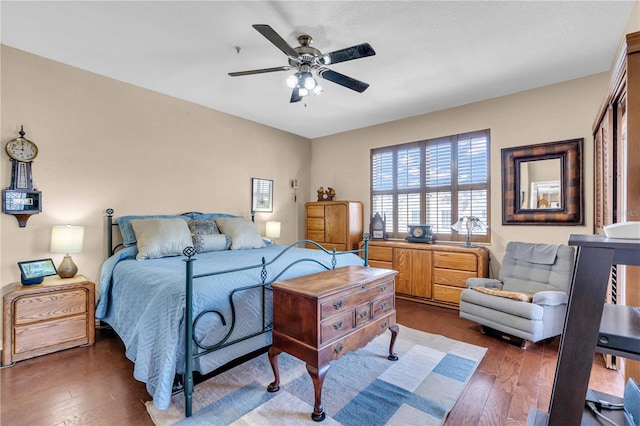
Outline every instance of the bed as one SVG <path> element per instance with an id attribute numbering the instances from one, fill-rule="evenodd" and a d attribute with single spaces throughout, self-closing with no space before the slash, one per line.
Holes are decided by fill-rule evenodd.
<path id="1" fill-rule="evenodd" d="M 185 415 L 190 417 L 194 371 L 207 374 L 238 359 L 267 348 L 271 343 L 272 300 L 270 286 L 272 282 L 351 265 L 367 265 L 367 235 L 363 250 L 344 252 L 327 251 L 316 243 L 305 240 L 286 246 L 269 244 L 258 235 L 252 221 L 231 215 L 191 213 L 180 215 L 124 216 L 113 222 L 113 210 L 107 209 L 109 256 L 102 268 L 99 299 L 96 308 L 96 318 L 109 325 L 123 341 L 127 357 L 134 362 L 134 377 L 145 384 L 156 408 L 168 408 L 178 377 L 182 383 L 185 395 Z M 113 249 L 113 228 L 119 228 L 123 242 Z M 298 246 L 313 244 L 319 249 L 302 248 Z"/>

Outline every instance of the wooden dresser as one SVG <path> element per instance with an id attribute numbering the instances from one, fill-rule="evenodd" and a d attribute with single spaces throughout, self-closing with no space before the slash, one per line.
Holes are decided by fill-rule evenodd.
<path id="1" fill-rule="evenodd" d="M 489 272 L 489 252 L 485 247 L 466 248 L 436 244 L 411 243 L 401 240 L 391 240 L 381 241 L 375 240 L 369 242 L 369 264 L 373 267 L 393 269 L 399 272 L 396 281 L 396 297 L 455 309 L 459 309 L 460 294 L 466 287 L 466 279 L 473 277 L 487 277 Z"/>
<path id="2" fill-rule="evenodd" d="M 329 362 L 338 359 L 348 352 L 363 347 L 376 336 L 390 329 L 392 333 L 388 359 L 398 360 L 392 349 L 397 333 L 394 293 L 394 279 L 397 271 L 361 266 L 351 266 L 273 283 L 273 344 L 269 351 L 269 358 L 274 371 L 275 380 L 267 389 L 272 392 L 279 390 L 279 376 L 277 357 L 281 352 L 286 352 L 305 362 L 314 385 L 315 403 L 312 418 L 317 421 L 324 419 L 324 412 L 321 402 L 322 383 L 329 367 Z"/>
<path id="3" fill-rule="evenodd" d="M 40 285 L 23 286 L 20 282 L 11 284 L 3 288 L 3 319 L 4 323 L 2 365 L 9 365 L 14 362 L 82 345 L 92 345 L 95 340 L 95 319 L 94 315 L 95 299 L 95 285 L 82 276 L 77 276 L 69 279 L 48 278 Z"/>
<path id="4" fill-rule="evenodd" d="M 363 239 L 363 207 L 361 202 L 349 201 L 324 201 L 322 202 L 309 202 L 305 204 L 305 238 L 317 242 L 330 251 L 333 247 L 338 251 L 354 250 L 358 248 L 358 243 Z M 306 245 L 310 248 L 317 248 L 313 245 Z"/>

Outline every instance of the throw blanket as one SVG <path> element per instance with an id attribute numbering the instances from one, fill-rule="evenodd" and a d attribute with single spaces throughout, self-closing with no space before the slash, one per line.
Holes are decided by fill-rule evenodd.
<path id="1" fill-rule="evenodd" d="M 473 287 L 473 289 L 482 293 L 511 299 L 526 302 L 531 302 L 533 298 L 532 294 L 517 292 L 501 290 L 493 288 L 479 287 Z"/>
<path id="2" fill-rule="evenodd" d="M 558 245 L 550 244 L 542 244 L 526 243 L 518 242 L 512 251 L 507 251 L 507 253 L 511 258 L 532 263 L 551 265 L 554 264 L 557 256 Z"/>

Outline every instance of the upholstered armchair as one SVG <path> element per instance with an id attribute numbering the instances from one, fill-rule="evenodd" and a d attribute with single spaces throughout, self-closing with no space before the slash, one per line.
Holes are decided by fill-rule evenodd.
<path id="1" fill-rule="evenodd" d="M 524 348 L 526 341 L 538 342 L 561 334 L 563 329 L 574 264 L 574 248 L 565 245 L 538 244 L 519 242 L 508 242 L 498 279 L 484 278 L 471 278 L 466 281 L 467 288 L 461 292 L 460 316 L 481 324 L 483 332 L 496 330 L 511 341 L 513 336 L 521 339 L 520 343 Z"/>

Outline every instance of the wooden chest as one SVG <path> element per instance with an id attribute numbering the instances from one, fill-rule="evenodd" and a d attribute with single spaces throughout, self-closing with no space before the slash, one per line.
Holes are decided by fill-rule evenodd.
<path id="1" fill-rule="evenodd" d="M 397 271 L 376 268 L 357 266 L 352 266 L 273 283 L 274 310 L 273 345 L 286 352 L 314 366 L 324 365 L 333 359 L 337 359 L 349 351 L 357 349 L 365 345 L 377 335 L 382 333 L 395 324 L 394 279 Z"/>

